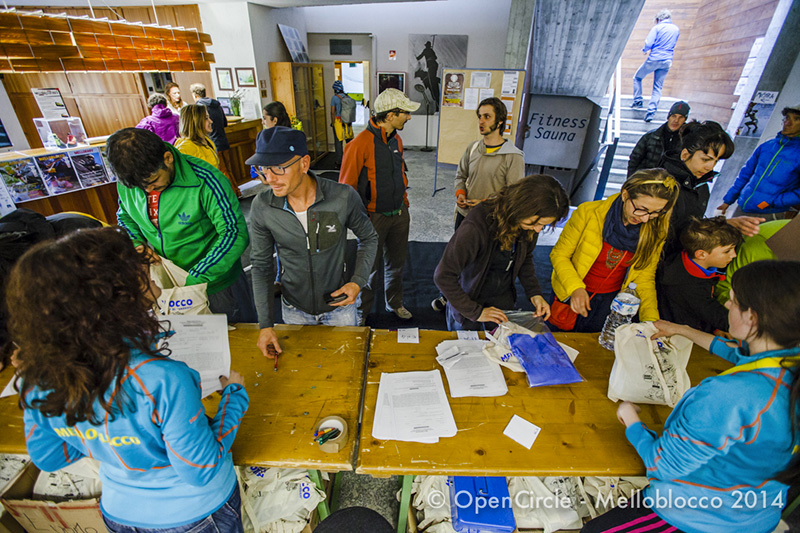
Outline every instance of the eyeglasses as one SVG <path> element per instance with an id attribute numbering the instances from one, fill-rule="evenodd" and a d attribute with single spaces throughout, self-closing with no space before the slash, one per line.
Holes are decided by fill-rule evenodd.
<path id="1" fill-rule="evenodd" d="M 267 179 L 266 173 L 271 172 L 272 174 L 277 176 L 285 174 L 287 169 L 302 159 L 303 158 L 299 158 L 288 164 L 281 166 L 279 165 L 267 167 L 257 167 L 256 172 L 262 179 Z"/>
<path id="2" fill-rule="evenodd" d="M 656 211 L 652 212 L 642 208 L 638 207 L 630 197 L 628 199 L 634 207 L 633 214 L 637 216 L 647 216 L 651 218 L 656 218 L 660 216 L 665 213 L 662 211 Z"/>

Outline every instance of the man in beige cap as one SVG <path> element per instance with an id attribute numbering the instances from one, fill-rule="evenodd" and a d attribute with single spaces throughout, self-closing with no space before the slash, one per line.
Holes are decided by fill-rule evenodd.
<path id="1" fill-rule="evenodd" d="M 374 115 L 365 129 L 346 146 L 341 168 L 339 181 L 355 188 L 362 200 L 379 238 L 378 253 L 367 283 L 362 289 L 359 299 L 360 320 L 363 325 L 373 306 L 375 277 L 383 254 L 385 301 L 385 308 L 404 320 L 412 319 L 412 314 L 403 306 L 403 269 L 407 255 L 410 220 L 406 192 L 408 182 L 406 177 L 402 141 L 398 133 L 410 119 L 410 114 L 419 108 L 420 104 L 409 100 L 404 93 L 396 89 L 386 89 L 373 102 Z"/>

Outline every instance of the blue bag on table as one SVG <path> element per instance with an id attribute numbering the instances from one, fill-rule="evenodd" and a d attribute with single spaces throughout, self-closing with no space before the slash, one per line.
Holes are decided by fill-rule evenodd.
<path id="1" fill-rule="evenodd" d="M 522 334 L 512 334 L 507 339 L 513 354 L 516 356 L 526 373 L 528 381 L 530 387 L 576 383 L 583 380 L 566 353 L 548 330 L 533 336 Z"/>

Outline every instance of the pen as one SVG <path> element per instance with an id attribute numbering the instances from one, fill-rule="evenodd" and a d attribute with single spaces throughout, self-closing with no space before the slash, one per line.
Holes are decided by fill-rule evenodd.
<path id="1" fill-rule="evenodd" d="M 278 357 L 277 352 L 274 356 L 274 372 L 277 372 L 278 366 Z"/>
<path id="2" fill-rule="evenodd" d="M 315 433 L 315 437 L 319 437 L 323 435 L 332 431 L 336 428 L 328 427 L 316 432 Z"/>
<path id="3" fill-rule="evenodd" d="M 319 438 L 319 444 L 323 444 L 329 440 L 334 439 L 339 436 L 341 430 L 335 429 L 334 430 L 328 433 L 327 433 Z"/>

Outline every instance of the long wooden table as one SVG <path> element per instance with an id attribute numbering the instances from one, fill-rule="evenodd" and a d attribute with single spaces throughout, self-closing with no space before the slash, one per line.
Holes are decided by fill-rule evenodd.
<path id="1" fill-rule="evenodd" d="M 435 347 L 440 341 L 458 338 L 455 332 L 420 331 L 420 344 L 397 344 L 397 332 L 373 329 L 363 410 L 363 421 L 356 472 L 381 477 L 392 475 L 404 475 L 398 531 L 404 531 L 413 475 L 520 476 L 572 475 L 589 476 L 644 476 L 644 465 L 633 447 L 629 445 L 616 415 L 617 404 L 607 398 L 608 381 L 615 354 L 599 346 L 596 334 L 556 333 L 556 339 L 580 351 L 574 365 L 586 381 L 577 384 L 529 388 L 524 374 L 502 368 L 509 390 L 505 396 L 490 398 L 451 398 L 445 373 L 435 360 Z M 426 371 L 440 369 L 458 431 L 455 437 L 442 439 L 435 444 L 377 440 L 372 433 L 380 376 L 384 372 Z M 730 363 L 695 346 L 687 369 L 693 384 L 730 367 Z M 502 433 L 514 414 L 543 428 L 532 448 L 528 450 Z M 641 418 L 652 429 L 660 432 L 672 408 L 642 404 Z"/>
<path id="2" fill-rule="evenodd" d="M 365 327 L 342 327 L 277 325 L 275 329 L 284 352 L 279 356 L 278 371 L 274 373 L 272 361 L 264 358 L 256 345 L 259 330 L 256 324 L 239 324 L 235 330 L 229 332 L 232 367 L 244 376 L 250 402 L 232 449 L 235 464 L 308 469 L 314 481 L 320 485 L 319 471 L 335 472 L 352 470 L 358 437 L 358 418 L 370 330 Z M 22 413 L 18 406 L 18 395 L 0 399 L 0 453 L 26 453 Z M 336 414 L 346 421 L 349 427 L 347 442 L 337 453 L 324 453 L 313 440 L 313 432 L 319 419 Z M 204 401 L 208 414 L 213 415 L 217 409 L 219 396 L 213 395 Z M 13 370 L 7 367 L 0 375 L 0 388 L 12 378 Z M 327 508 L 323 508 L 320 515 L 327 515 Z"/>

